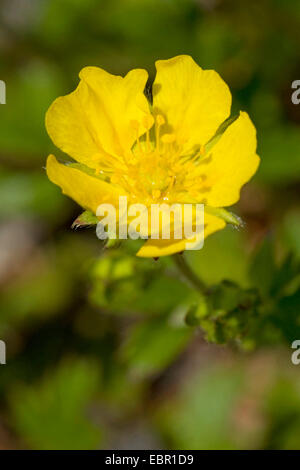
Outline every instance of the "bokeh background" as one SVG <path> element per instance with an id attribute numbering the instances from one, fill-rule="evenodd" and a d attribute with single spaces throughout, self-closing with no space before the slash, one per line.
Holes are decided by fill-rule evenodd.
<path id="1" fill-rule="evenodd" d="M 105 0 L 0 0 L 0 78 L 7 84 L 7 105 L 0 105 L 0 338 L 7 344 L 7 365 L 0 365 L 0 447 L 4 449 L 261 449 L 300 449 L 300 367 L 291 363 L 291 341 L 300 338 L 300 207 L 300 107 L 291 103 L 291 82 L 300 78 L 300 3 L 293 0 Z M 231 87 L 234 110 L 246 109 L 257 127 L 259 151 L 262 162 L 258 173 L 242 192 L 241 202 L 233 209 L 245 220 L 245 227 L 238 231 L 230 227 L 208 239 L 202 252 L 188 252 L 186 258 L 192 269 L 213 287 L 214 297 L 209 312 L 198 321 L 201 327 L 188 325 L 185 317 L 194 305 L 205 310 L 204 302 L 179 273 L 171 259 L 145 260 L 133 257 L 138 242 L 128 242 L 119 247 L 104 250 L 93 229 L 70 230 L 81 209 L 47 180 L 44 165 L 49 151 L 61 156 L 54 148 L 44 129 L 44 114 L 55 97 L 71 92 L 77 86 L 80 68 L 94 64 L 119 75 L 135 67 L 147 68 L 153 81 L 155 60 L 189 53 L 204 68 L 215 68 Z"/>

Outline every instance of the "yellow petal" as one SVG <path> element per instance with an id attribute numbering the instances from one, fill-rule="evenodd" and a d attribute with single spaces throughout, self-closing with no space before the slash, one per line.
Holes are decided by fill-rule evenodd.
<path id="1" fill-rule="evenodd" d="M 95 214 L 98 206 L 102 203 L 109 203 L 114 204 L 117 208 L 119 194 L 117 193 L 115 188 L 109 184 L 85 173 L 80 170 L 76 169 L 64 164 L 60 164 L 53 155 L 50 155 L 47 160 L 47 164 L 46 169 L 48 177 L 52 182 L 60 187 L 63 193 L 70 197 L 82 207 L 93 212 Z"/>
<path id="2" fill-rule="evenodd" d="M 216 207 L 222 207 L 229 206 L 237 202 L 240 196 L 241 187 L 250 179 L 257 170 L 260 160 L 256 153 L 257 141 L 255 128 L 246 112 L 241 112 L 239 118 L 232 123 L 226 130 L 222 136 L 212 148 L 210 162 L 206 165 L 203 164 L 203 172 L 207 177 L 207 181 L 210 187 L 209 191 L 203 195 L 207 201 L 207 204 Z"/>
<path id="3" fill-rule="evenodd" d="M 76 90 L 70 94 L 59 98 L 51 105 L 46 115 L 46 128 L 55 145 L 78 161 L 97 169 L 108 153 L 118 157 L 124 155 L 132 146 L 137 136 L 137 127 L 131 123 L 146 123 L 150 115 L 148 103 L 143 93 L 148 75 L 146 71 L 141 69 L 132 70 L 124 77 L 112 75 L 97 67 L 85 67 L 80 73 L 81 80 Z M 145 133 L 145 127 L 141 124 L 138 130 L 139 134 Z M 151 124 L 149 118 L 147 124 Z"/>
<path id="4" fill-rule="evenodd" d="M 153 258 L 164 256 L 171 255 L 185 250 L 187 240 L 183 239 L 184 240 L 165 240 L 161 239 L 157 240 L 148 239 L 138 252 L 137 255 L 139 257 L 155 257 Z M 224 228 L 226 224 L 225 224 L 224 220 L 209 214 L 205 213 L 204 218 L 204 238 L 215 232 Z M 190 243 L 193 241 L 189 241 Z"/>
<path id="5" fill-rule="evenodd" d="M 213 136 L 220 125 L 230 115 L 231 101 L 231 94 L 227 85 L 214 70 L 204 70 L 196 64 L 190 56 L 182 55 L 168 60 L 160 60 L 156 62 L 157 73 L 153 88 L 153 105 L 155 113 L 163 114 L 167 120 L 166 131 L 175 133 L 178 141 L 184 142 L 184 150 L 188 151 L 196 145 L 203 145 Z"/>

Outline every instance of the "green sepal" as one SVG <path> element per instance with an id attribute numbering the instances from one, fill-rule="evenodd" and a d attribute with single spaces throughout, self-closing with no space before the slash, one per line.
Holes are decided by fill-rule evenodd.
<path id="1" fill-rule="evenodd" d="M 73 229 L 90 226 L 96 225 L 99 221 L 97 217 L 90 211 L 85 211 L 77 217 L 73 223 L 71 227 Z"/>
<path id="2" fill-rule="evenodd" d="M 107 176 L 103 175 L 100 172 L 96 173 L 96 170 L 87 166 L 87 165 L 80 163 L 67 163 L 66 165 L 72 168 L 73 168 L 77 169 L 91 176 L 106 182 L 109 182 L 109 178 Z"/>
<path id="3" fill-rule="evenodd" d="M 243 222 L 241 218 L 223 208 L 217 208 L 209 206 L 205 206 L 205 211 L 210 214 L 220 218 L 224 220 L 227 223 L 239 227 L 243 225 Z"/>
<path id="4" fill-rule="evenodd" d="M 217 130 L 214 136 L 209 140 L 205 146 L 205 152 L 207 153 L 211 151 L 211 150 L 214 146 L 220 139 L 229 126 L 239 117 L 239 114 L 237 114 L 231 117 L 230 117 L 221 124 Z"/>

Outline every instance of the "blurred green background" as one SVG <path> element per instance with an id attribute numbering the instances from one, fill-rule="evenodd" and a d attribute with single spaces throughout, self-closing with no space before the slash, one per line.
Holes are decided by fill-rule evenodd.
<path id="1" fill-rule="evenodd" d="M 0 449 L 23 449 L 300 449 L 300 367 L 291 363 L 291 341 L 300 338 L 300 192 L 300 107 L 291 103 L 291 82 L 300 78 L 300 3 L 294 0 L 129 0 L 2 0 L 0 8 L 0 78 L 7 84 L 7 104 L 0 106 L 0 337 L 7 344 L 7 365 L 0 365 Z M 73 90 L 78 82 L 78 73 L 85 65 L 96 65 L 118 75 L 136 67 L 147 68 L 153 81 L 155 60 L 168 58 L 182 53 L 191 55 L 203 67 L 216 69 L 232 89 L 234 110 L 246 109 L 257 127 L 259 151 L 262 161 L 259 172 L 243 190 L 240 202 L 234 209 L 245 221 L 245 227 L 238 231 L 230 227 L 208 239 L 202 251 L 187 253 L 186 258 L 193 270 L 212 287 L 209 305 L 180 275 L 171 259 L 145 260 L 134 257 L 138 242 L 129 242 L 117 248 L 104 250 L 93 229 L 72 231 L 70 226 L 81 210 L 46 179 L 44 167 L 48 152 L 58 155 L 44 129 L 44 114 L 54 99 Z"/>

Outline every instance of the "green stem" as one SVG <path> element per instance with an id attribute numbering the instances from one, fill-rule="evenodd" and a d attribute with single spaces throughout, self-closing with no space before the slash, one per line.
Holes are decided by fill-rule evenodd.
<path id="1" fill-rule="evenodd" d="M 193 272 L 188 264 L 185 259 L 183 254 L 178 254 L 178 253 L 172 256 L 176 265 L 179 270 L 193 287 L 200 292 L 205 295 L 207 294 L 207 288 L 204 282 Z"/>

